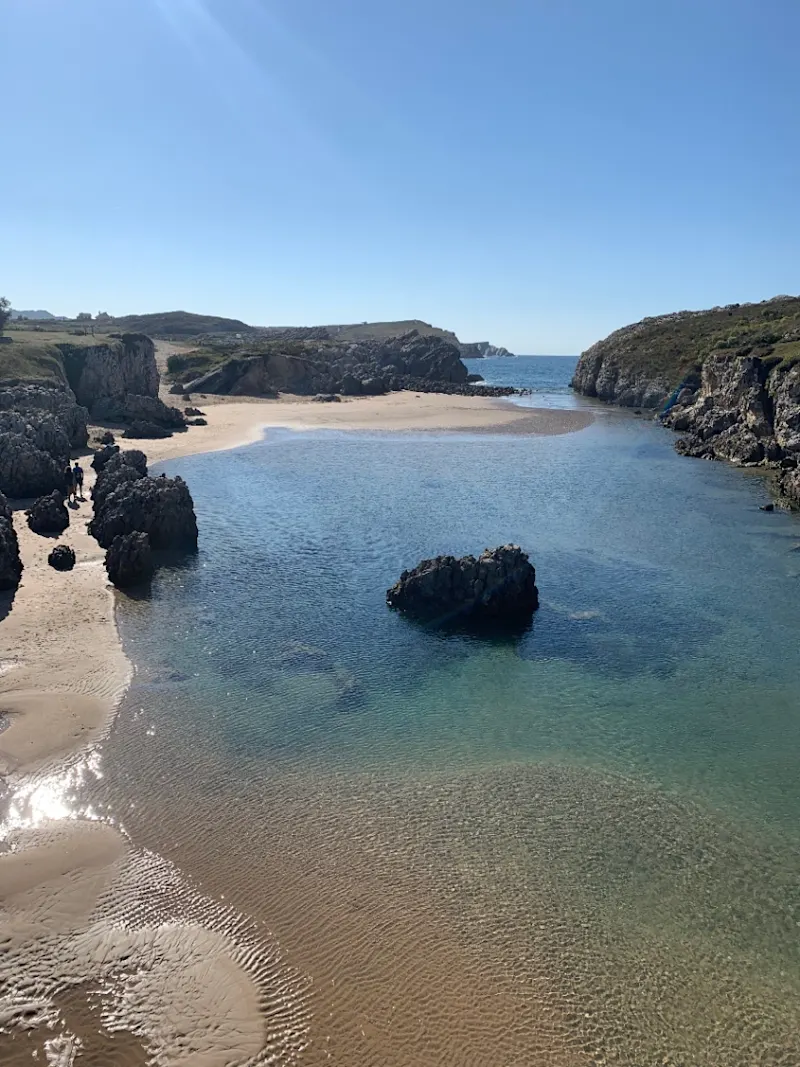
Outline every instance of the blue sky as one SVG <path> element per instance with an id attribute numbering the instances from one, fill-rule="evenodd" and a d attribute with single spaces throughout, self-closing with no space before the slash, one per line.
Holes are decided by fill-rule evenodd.
<path id="1" fill-rule="evenodd" d="M 491 340 L 521 352 L 575 353 L 618 326 L 650 314 L 800 291 L 800 84 L 797 74 L 800 4 L 791 0 L 242 0 L 0 0 L 0 97 L 4 102 L 0 287 L 16 307 L 45 307 L 57 313 L 106 310 L 113 314 L 183 309 L 238 317 L 255 324 L 304 324 L 418 317 L 455 330 L 463 340 Z"/>

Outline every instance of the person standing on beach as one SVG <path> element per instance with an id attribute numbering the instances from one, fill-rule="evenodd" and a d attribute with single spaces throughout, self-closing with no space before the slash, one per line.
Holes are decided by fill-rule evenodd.
<path id="1" fill-rule="evenodd" d="M 79 493 L 81 501 L 84 499 L 83 489 L 84 475 L 83 469 L 77 461 L 76 461 L 73 468 L 73 479 L 76 496 Z"/>
<path id="2" fill-rule="evenodd" d="M 68 502 L 75 497 L 75 477 L 71 465 L 68 464 L 65 469 L 64 473 L 65 487 L 65 495 Z"/>

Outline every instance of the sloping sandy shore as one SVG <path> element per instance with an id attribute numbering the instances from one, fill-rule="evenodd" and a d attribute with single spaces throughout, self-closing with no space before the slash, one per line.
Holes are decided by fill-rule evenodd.
<path id="1" fill-rule="evenodd" d="M 41 993 L 60 976 L 66 984 L 104 979 L 105 962 L 119 954 L 148 976 L 124 992 L 129 1030 L 166 1063 L 220 1064 L 230 1062 L 230 1049 L 238 1049 L 247 1062 L 264 1043 L 268 1017 L 266 981 L 292 990 L 280 999 L 280 1019 L 269 1024 L 290 1033 L 293 1049 L 302 1046 L 304 1007 L 299 985 L 282 974 L 277 951 L 266 975 L 250 966 L 255 955 L 230 936 L 215 935 L 202 926 L 213 905 L 194 899 L 194 923 L 149 909 L 149 925 L 140 919 L 149 864 L 116 827 L 87 820 L 70 808 L 70 784 L 86 762 L 87 752 L 108 730 L 131 673 L 114 622 L 114 593 L 106 580 L 102 550 L 87 532 L 93 474 L 87 464 L 86 499 L 71 511 L 71 526 L 60 539 L 49 539 L 30 532 L 21 509 L 14 515 L 25 572 L 10 610 L 0 622 L 0 714 L 6 727 L 0 734 L 0 817 L 5 855 L 0 856 L 0 939 L 11 945 L 0 974 L 0 1028 L 27 1019 L 28 1032 L 53 1023 L 54 1002 Z M 292 398 L 269 401 L 193 397 L 191 403 L 203 409 L 209 424 L 162 441 L 142 442 L 151 462 L 255 442 L 265 428 L 561 434 L 584 428 L 593 418 L 585 411 L 523 409 L 497 400 L 408 393 L 325 404 Z M 63 573 L 48 567 L 47 555 L 57 541 L 69 543 L 78 555 L 75 571 Z M 235 1011 L 213 978 L 221 969 L 226 973 L 225 988 L 235 992 Z M 169 973 L 183 975 L 182 981 L 167 980 L 163 959 L 170 959 Z M 158 932 L 168 918 L 175 929 L 168 938 Z M 36 998 L 28 988 L 39 967 Z M 63 975 L 56 961 L 72 961 Z"/>

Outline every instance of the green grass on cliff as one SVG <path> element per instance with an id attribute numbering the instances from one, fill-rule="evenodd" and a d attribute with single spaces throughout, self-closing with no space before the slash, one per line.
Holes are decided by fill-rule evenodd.
<path id="1" fill-rule="evenodd" d="M 800 358 L 800 297 L 783 296 L 758 304 L 730 305 L 699 312 L 684 312 L 647 319 L 609 335 L 598 347 L 620 364 L 629 366 L 654 378 L 660 376 L 676 385 L 688 372 L 699 369 L 712 352 L 733 352 L 745 346 L 774 348 L 775 362 L 793 362 Z"/>
<path id="2" fill-rule="evenodd" d="M 371 341 L 384 341 L 401 335 L 411 330 L 417 330 L 421 335 L 441 337 L 454 343 L 456 342 L 456 335 L 450 331 L 435 327 L 420 320 L 401 320 L 389 322 L 380 322 L 345 325 L 333 325 L 325 327 L 333 340 L 350 342 Z"/>
<path id="3" fill-rule="evenodd" d="M 10 343 L 0 343 L 0 381 L 39 381 L 65 383 L 66 380 L 61 352 L 53 344 L 38 342 L 21 342 L 14 340 Z"/>

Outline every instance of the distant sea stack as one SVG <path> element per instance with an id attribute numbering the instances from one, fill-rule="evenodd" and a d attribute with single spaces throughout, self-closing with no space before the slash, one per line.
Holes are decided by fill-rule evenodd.
<path id="1" fill-rule="evenodd" d="M 625 406 L 658 409 L 666 426 L 687 435 L 675 444 L 681 454 L 708 459 L 722 459 L 744 466 L 769 466 L 780 471 L 780 486 L 791 503 L 800 506 L 800 297 L 781 296 L 758 304 L 736 304 L 699 312 L 683 312 L 645 320 L 617 331 L 582 354 L 571 385 L 575 391 Z"/>
<path id="2" fill-rule="evenodd" d="M 460 343 L 460 346 L 462 358 L 481 358 L 504 357 L 513 357 L 514 353 L 501 346 L 496 346 L 486 341 L 481 342 L 467 343 Z"/>

